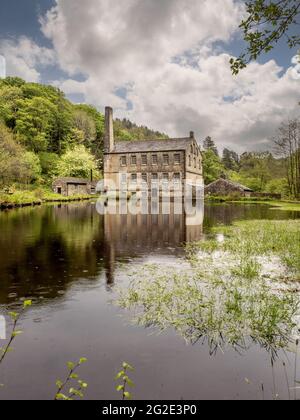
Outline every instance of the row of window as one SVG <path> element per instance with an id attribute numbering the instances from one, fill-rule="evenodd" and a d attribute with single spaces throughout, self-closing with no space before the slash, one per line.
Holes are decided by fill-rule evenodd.
<path id="1" fill-rule="evenodd" d="M 146 154 L 142 155 L 141 156 L 141 164 L 144 166 L 148 165 L 149 161 L 149 156 Z M 152 156 L 151 154 L 151 161 L 152 165 L 158 165 L 159 161 L 158 156 L 157 154 L 153 154 Z M 170 163 L 170 155 L 168 154 L 164 154 L 163 157 L 163 164 L 165 165 L 169 165 Z M 179 154 L 174 154 L 174 161 L 175 165 L 177 165 L 181 164 L 181 155 Z M 134 166 L 138 165 L 137 164 L 137 155 L 131 155 L 130 158 L 130 164 Z M 127 162 L 127 156 L 121 156 L 120 161 L 121 166 L 125 167 L 128 163 Z"/>
<path id="2" fill-rule="evenodd" d="M 172 181 L 172 178 L 175 182 L 179 182 L 181 179 L 181 174 L 179 173 L 175 173 L 173 177 L 168 173 L 163 173 L 161 179 L 164 181 Z M 159 175 L 160 174 L 156 173 L 149 174 L 149 178 L 147 173 L 142 173 L 141 176 L 141 180 L 148 183 L 150 176 L 152 181 L 158 181 L 159 179 Z M 138 179 L 138 174 L 132 172 L 131 177 L 131 182 L 132 182 L 136 183 Z M 121 182 L 127 182 L 127 175 L 123 173 L 124 177 Z"/>

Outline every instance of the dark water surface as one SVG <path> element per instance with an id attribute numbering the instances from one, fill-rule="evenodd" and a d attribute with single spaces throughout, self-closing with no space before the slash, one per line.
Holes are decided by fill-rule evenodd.
<path id="1" fill-rule="evenodd" d="M 187 345 L 173 330 L 158 335 L 146 329 L 130 324 L 130 315 L 110 304 L 116 286 L 125 285 L 128 280 L 124 274 L 124 267 L 133 268 L 137 263 L 150 262 L 166 265 L 181 262 L 184 257 L 183 243 L 204 238 L 211 228 L 221 223 L 230 224 L 235 220 L 256 219 L 282 219 L 297 218 L 297 213 L 273 210 L 263 205 L 208 205 L 196 221 L 177 215 L 108 215 L 102 216 L 97 213 L 95 203 L 78 203 L 65 205 L 53 205 L 0 212 L 0 314 L 5 315 L 7 310 L 19 310 L 24 298 L 33 300 L 33 305 L 24 316 L 20 328 L 25 332 L 15 340 L 14 349 L 0 367 L 0 382 L 6 385 L 0 389 L 0 399 L 53 399 L 56 390 L 55 383 L 58 378 L 63 379 L 66 372 L 65 363 L 85 356 L 89 362 L 81 368 L 81 377 L 90 384 L 85 398 L 96 399 L 118 399 L 119 395 L 115 391 L 114 377 L 124 359 L 137 368 L 132 377 L 137 385 L 133 395 L 137 399 L 222 399 L 262 398 L 261 383 L 264 383 L 266 399 L 274 395 L 273 375 L 275 376 L 276 392 L 283 398 L 287 398 L 288 393 L 282 360 L 286 362 L 290 385 L 293 386 L 295 355 L 291 352 L 281 353 L 272 371 L 269 353 L 255 345 L 241 355 L 230 349 L 211 357 L 206 345 Z M 251 384 L 246 383 L 245 378 L 250 380 Z M 6 342 L 0 340 L 0 346 Z"/>

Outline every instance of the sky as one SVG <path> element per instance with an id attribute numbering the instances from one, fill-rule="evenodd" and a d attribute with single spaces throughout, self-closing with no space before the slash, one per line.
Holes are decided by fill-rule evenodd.
<path id="1" fill-rule="evenodd" d="M 94 104 L 101 112 L 108 105 L 113 107 L 116 117 L 124 117 L 174 137 L 186 136 L 193 130 L 200 143 L 210 134 L 220 148 L 227 147 L 241 153 L 247 150 L 272 150 L 271 140 L 282 121 L 299 116 L 300 66 L 295 57 L 297 50 L 290 50 L 283 41 L 271 52 L 251 64 L 236 77 L 231 74 L 229 60 L 231 56 L 238 56 L 245 46 L 238 26 L 245 13 L 244 1 L 236 0 L 96 0 L 0 0 L 0 77 L 4 76 L 4 67 L 7 76 L 19 76 L 27 81 L 51 84 L 62 89 L 72 101 Z"/>

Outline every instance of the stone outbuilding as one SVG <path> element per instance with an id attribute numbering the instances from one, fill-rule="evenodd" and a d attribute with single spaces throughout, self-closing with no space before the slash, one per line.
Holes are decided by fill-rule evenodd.
<path id="1" fill-rule="evenodd" d="M 69 178 L 59 178 L 54 181 L 52 185 L 53 191 L 58 194 L 65 196 L 84 195 L 96 194 L 96 190 L 97 182 L 95 181 L 91 181 L 86 179 L 67 177 Z"/>
<path id="2" fill-rule="evenodd" d="M 212 196 L 227 196 L 233 194 L 239 194 L 240 196 L 247 197 L 251 197 L 254 192 L 253 190 L 249 188 L 238 183 L 233 182 L 229 180 L 221 178 L 206 186 L 205 189 L 205 195 L 207 196 L 211 195 Z"/>

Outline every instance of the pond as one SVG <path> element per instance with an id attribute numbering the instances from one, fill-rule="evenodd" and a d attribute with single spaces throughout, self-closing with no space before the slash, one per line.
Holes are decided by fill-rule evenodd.
<path id="1" fill-rule="evenodd" d="M 99 215 L 94 202 L 61 205 L 51 205 L 0 212 L 0 314 L 20 310 L 23 299 L 32 299 L 32 305 L 23 316 L 20 327 L 24 331 L 14 342 L 14 348 L 0 367 L 0 399 L 53 399 L 56 391 L 55 381 L 66 376 L 66 362 L 85 357 L 89 360 L 81 369 L 80 375 L 89 385 L 86 394 L 86 399 L 118 399 L 114 377 L 124 360 L 136 367 L 132 377 L 136 385 L 133 394 L 135 399 L 251 399 L 274 398 L 277 393 L 280 399 L 299 397 L 300 392 L 288 389 L 295 386 L 295 344 L 278 351 L 276 358 L 258 343 L 251 345 L 243 352 L 231 346 L 212 352 L 206 340 L 189 345 L 173 328 L 168 328 L 159 334 L 154 325 L 147 328 L 132 321 L 132 312 L 121 308 L 112 303 L 122 288 L 127 288 L 132 280 L 132 272 L 145 264 L 155 264 L 163 268 L 185 267 L 187 263 L 184 244 L 210 238 L 214 227 L 222 224 L 229 225 L 238 220 L 289 220 L 299 218 L 299 213 L 271 209 L 268 205 L 236 204 L 205 205 L 205 209 L 197 215 L 197 220 L 191 220 L 186 216 L 174 214 L 132 215 Z"/>

